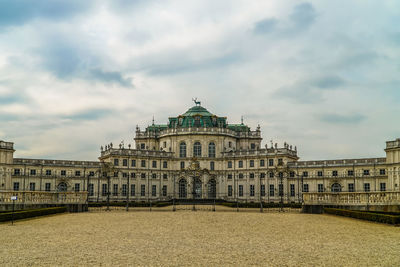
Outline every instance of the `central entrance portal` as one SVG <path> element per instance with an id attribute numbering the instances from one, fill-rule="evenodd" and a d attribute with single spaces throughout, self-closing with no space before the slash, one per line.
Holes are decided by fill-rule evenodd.
<path id="1" fill-rule="evenodd" d="M 197 177 L 194 177 L 193 188 L 193 198 L 198 199 L 202 198 L 202 184 L 201 180 Z"/>

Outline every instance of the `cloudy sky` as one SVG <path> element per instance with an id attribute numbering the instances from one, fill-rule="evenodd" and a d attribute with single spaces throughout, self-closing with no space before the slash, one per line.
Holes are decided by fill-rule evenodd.
<path id="1" fill-rule="evenodd" d="M 213 0 L 185 1 L 117 0 L 109 1 L 55 0 L 43 1 L 1 0 L 0 5 L 0 140 L 15 142 L 15 157 L 97 160 L 101 145 L 108 143 L 132 143 L 136 124 L 143 128 L 150 124 L 154 114 L 156 123 L 165 123 L 169 117 L 181 114 L 193 105 L 191 98 L 196 96 L 208 110 L 219 116 L 227 116 L 230 123 L 238 123 L 242 114 L 246 124 L 254 128 L 260 123 L 265 144 L 272 140 L 281 144 L 285 141 L 297 146 L 301 160 L 384 156 L 385 141 L 400 137 L 400 1 L 346 1 L 251 1 Z"/>

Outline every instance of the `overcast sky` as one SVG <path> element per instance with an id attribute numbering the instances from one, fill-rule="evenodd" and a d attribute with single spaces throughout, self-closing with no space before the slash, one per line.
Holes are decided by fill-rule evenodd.
<path id="1" fill-rule="evenodd" d="M 272 140 L 282 145 L 284 141 L 297 146 L 299 155 L 303 160 L 385 156 L 384 149 L 385 141 L 400 137 L 400 1 L 345 0 L 341 1 L 237 1 L 227 0 L 171 1 L 129 0 L 97 1 L 67 0 L 37 1 L 1 0 L 0 8 L 0 140 L 15 142 L 15 157 L 94 160 L 99 156 L 100 146 L 112 142 L 116 144 L 124 140 L 125 144 L 133 143 L 135 125 L 145 128 L 155 116 L 155 123 L 167 123 L 168 117 L 180 115 L 193 105 L 191 98 L 196 96 L 209 111 L 219 116 L 226 116 L 229 123 L 238 123 L 243 114 L 245 123 L 254 128 L 260 123 L 265 145 Z"/>

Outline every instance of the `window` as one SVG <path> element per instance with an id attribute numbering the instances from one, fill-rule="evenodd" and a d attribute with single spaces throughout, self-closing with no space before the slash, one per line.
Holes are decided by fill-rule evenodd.
<path id="1" fill-rule="evenodd" d="M 349 183 L 348 186 L 348 192 L 354 192 L 354 183 Z"/>
<path id="2" fill-rule="evenodd" d="M 306 171 L 303 172 L 303 177 L 308 177 L 308 172 Z"/>
<path id="3" fill-rule="evenodd" d="M 185 163 L 186 162 L 182 161 L 180 163 L 180 168 L 183 169 L 185 168 Z"/>
<path id="4" fill-rule="evenodd" d="M 231 197 L 233 192 L 232 187 L 232 185 L 228 185 L 228 196 Z"/>
<path id="5" fill-rule="evenodd" d="M 290 196 L 293 197 L 295 196 L 295 185 L 294 184 L 290 184 Z"/>
<path id="6" fill-rule="evenodd" d="M 250 179 L 254 179 L 254 173 L 250 173 L 249 176 Z"/>
<path id="7" fill-rule="evenodd" d="M 130 173 L 131 178 L 136 178 L 136 174 L 132 172 L 131 175 Z"/>
<path id="8" fill-rule="evenodd" d="M 232 161 L 228 161 L 228 168 L 232 168 Z"/>
<path id="9" fill-rule="evenodd" d="M 90 183 L 89 186 L 88 190 L 89 196 L 94 196 L 94 184 Z"/>
<path id="10" fill-rule="evenodd" d="M 295 172 L 290 172 L 289 174 L 290 178 L 294 178 L 295 176 Z"/>
<path id="11" fill-rule="evenodd" d="M 263 183 L 260 187 L 260 192 L 261 196 L 265 196 L 265 186 Z"/>
<path id="12" fill-rule="evenodd" d="M 239 175 L 239 179 L 243 179 L 244 177 L 243 173 L 239 173 L 238 177 Z"/>
<path id="13" fill-rule="evenodd" d="M 145 148 L 145 144 L 143 143 L 140 144 L 140 149 L 144 150 Z"/>
<path id="14" fill-rule="evenodd" d="M 370 175 L 370 171 L 368 170 L 363 170 L 363 175 L 367 176 Z"/>
<path id="15" fill-rule="evenodd" d="M 272 197 L 274 197 L 274 193 L 275 191 L 274 186 L 272 183 L 269 187 L 269 195 Z"/>
<path id="16" fill-rule="evenodd" d="M 250 185 L 250 196 L 253 197 L 254 197 L 255 193 L 255 189 L 254 185 Z"/>
<path id="17" fill-rule="evenodd" d="M 14 182 L 13 185 L 13 190 L 15 191 L 19 191 L 19 182 Z"/>
<path id="18" fill-rule="evenodd" d="M 168 180 L 168 175 L 167 174 L 163 174 L 163 178 L 164 180 Z"/>
<path id="19" fill-rule="evenodd" d="M 273 159 L 269 159 L 268 162 L 269 167 L 270 166 L 274 166 L 274 160 Z"/>
<path id="20" fill-rule="evenodd" d="M 318 192 L 324 192 L 324 189 L 323 184 L 318 184 Z"/>
<path id="21" fill-rule="evenodd" d="M 127 159 L 123 159 L 123 166 L 128 166 L 128 160 Z"/>
<path id="22" fill-rule="evenodd" d="M 152 161 L 152 168 L 157 168 L 157 161 Z"/>
<path id="23" fill-rule="evenodd" d="M 318 171 L 317 175 L 320 177 L 322 177 L 323 176 L 323 172 L 322 171 Z"/>
<path id="24" fill-rule="evenodd" d="M 162 190 L 162 196 L 166 197 L 167 195 L 167 185 L 163 185 Z"/>
<path id="25" fill-rule="evenodd" d="M 21 171 L 20 173 L 20 169 L 14 169 L 14 175 L 20 175 Z"/>
<path id="26" fill-rule="evenodd" d="M 380 183 L 380 191 L 386 191 L 386 183 Z"/>
<path id="27" fill-rule="evenodd" d="M 51 175 L 51 170 L 46 170 L 46 175 L 49 176 Z"/>
<path id="28" fill-rule="evenodd" d="M 163 161 L 163 168 L 167 168 L 168 166 L 168 165 L 167 161 Z"/>
<path id="29" fill-rule="evenodd" d="M 32 182 L 30 184 L 30 191 L 35 191 L 35 184 L 36 183 Z"/>
<path id="30" fill-rule="evenodd" d="M 243 185 L 239 185 L 239 196 L 242 197 L 243 195 Z"/>
<path id="31" fill-rule="evenodd" d="M 179 152 L 180 150 L 179 154 L 181 158 L 187 157 L 186 156 L 186 144 L 185 142 L 181 142 L 179 148 Z"/>
<path id="32" fill-rule="evenodd" d="M 123 171 L 122 176 L 123 178 L 127 178 L 128 177 L 128 173 L 124 172 Z"/>
<path id="33" fill-rule="evenodd" d="M 337 170 L 333 170 L 335 171 L 332 171 L 332 176 L 336 177 L 337 175 L 338 177 L 338 173 Z"/>
<path id="34" fill-rule="evenodd" d="M 93 177 L 95 175 L 94 171 L 90 171 L 89 174 L 89 176 Z"/>
<path id="35" fill-rule="evenodd" d="M 66 170 L 61 170 L 61 176 L 66 176 Z"/>
<path id="36" fill-rule="evenodd" d="M 254 160 L 250 160 L 250 167 L 254 167 Z"/>
<path id="37" fill-rule="evenodd" d="M 102 196 L 106 196 L 107 194 L 107 184 L 102 184 Z"/>
<path id="38" fill-rule="evenodd" d="M 122 187 L 122 196 L 127 196 L 127 184 L 123 184 Z"/>
<path id="39" fill-rule="evenodd" d="M 152 185 L 152 196 L 156 196 L 156 185 Z"/>
<path id="40" fill-rule="evenodd" d="M 114 159 L 114 166 L 118 166 L 119 164 L 119 160 L 118 159 Z"/>
<path id="41" fill-rule="evenodd" d="M 113 176 L 116 177 L 118 177 L 118 172 L 114 172 Z"/>
<path id="42" fill-rule="evenodd" d="M 250 148 L 251 150 L 255 150 L 256 146 L 255 143 L 251 143 Z"/>
<path id="43" fill-rule="evenodd" d="M 32 169 L 31 171 L 30 169 L 30 174 L 31 176 L 35 176 L 36 174 L 36 170 Z"/>
<path id="44" fill-rule="evenodd" d="M 211 142 L 210 144 L 209 142 L 209 148 L 208 146 L 209 152 L 209 156 L 210 158 L 214 158 L 216 156 L 216 152 L 215 143 Z"/>
<path id="45" fill-rule="evenodd" d="M 283 172 L 279 172 L 278 174 L 279 178 L 283 178 Z"/>
<path id="46" fill-rule="evenodd" d="M 260 167 L 264 167 L 265 166 L 265 162 L 262 158 L 260 161 Z"/>
<path id="47" fill-rule="evenodd" d="M 45 183 L 45 191 L 51 191 L 51 183 Z"/>
<path id="48" fill-rule="evenodd" d="M 146 160 L 141 160 L 141 167 L 146 167 Z"/>
<path id="49" fill-rule="evenodd" d="M 274 173 L 273 172 L 269 172 L 269 176 L 270 178 L 274 178 Z"/>
<path id="50" fill-rule="evenodd" d="M 212 160 L 210 163 L 210 170 L 212 170 L 213 171 L 215 167 L 215 164 Z"/>
<path id="51" fill-rule="evenodd" d="M 141 187 L 141 196 L 145 196 L 145 185 L 142 184 Z"/>
<path id="52" fill-rule="evenodd" d="M 380 169 L 380 175 L 385 175 L 386 174 L 385 169 Z"/>
<path id="53" fill-rule="evenodd" d="M 131 160 L 131 167 L 136 167 L 136 160 Z"/>
<path id="54" fill-rule="evenodd" d="M 194 126 L 196 127 L 200 127 L 201 125 L 200 121 L 200 117 L 198 116 L 197 115 L 194 119 Z"/>
<path id="55" fill-rule="evenodd" d="M 77 192 L 81 191 L 80 190 L 80 184 L 79 183 L 75 183 L 74 187 L 74 191 Z"/>
<path id="56" fill-rule="evenodd" d="M 232 178 L 232 174 L 228 174 L 228 177 L 227 175 L 228 180 L 231 180 Z"/>
<path id="57" fill-rule="evenodd" d="M 366 192 L 370 192 L 370 183 L 364 183 L 364 191 Z"/>
<path id="58" fill-rule="evenodd" d="M 281 159 L 278 159 L 278 164 L 279 166 L 283 165 L 283 159 L 279 158 Z"/>
<path id="59" fill-rule="evenodd" d="M 164 141 L 163 143 L 163 147 L 166 148 L 167 144 L 168 143 Z"/>
<path id="60" fill-rule="evenodd" d="M 152 175 L 153 180 L 154 179 L 158 178 L 157 177 L 157 176 L 154 172 Z"/>
<path id="61" fill-rule="evenodd" d="M 135 184 L 131 184 L 131 189 L 130 194 L 131 196 L 135 196 Z"/>
<path id="62" fill-rule="evenodd" d="M 243 161 L 240 160 L 238 163 L 238 167 L 241 168 L 243 168 Z"/>
<path id="63" fill-rule="evenodd" d="M 303 184 L 303 192 L 309 192 L 309 185 L 307 184 Z"/>
<path id="64" fill-rule="evenodd" d="M 354 176 L 354 171 L 352 170 L 348 170 L 348 176 Z"/>
<path id="65" fill-rule="evenodd" d="M 200 142 L 195 142 L 193 148 L 193 156 L 196 157 L 201 157 L 201 146 Z"/>
<path id="66" fill-rule="evenodd" d="M 113 184 L 113 196 L 118 196 L 118 184 Z"/>
<path id="67" fill-rule="evenodd" d="M 260 178 L 265 178 L 265 173 L 260 173 Z"/>
<path id="68" fill-rule="evenodd" d="M 231 148 L 232 146 L 232 142 L 230 140 L 228 143 L 228 147 Z"/>
<path id="69" fill-rule="evenodd" d="M 279 196 L 284 196 L 283 184 L 279 184 Z"/>
<path id="70" fill-rule="evenodd" d="M 79 171 L 75 171 L 75 176 L 80 176 L 81 174 L 81 172 Z"/>

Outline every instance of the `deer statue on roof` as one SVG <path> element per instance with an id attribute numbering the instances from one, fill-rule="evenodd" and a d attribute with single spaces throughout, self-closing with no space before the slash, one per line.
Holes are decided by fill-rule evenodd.
<path id="1" fill-rule="evenodd" d="M 193 99 L 192 97 L 192 101 L 196 104 L 194 105 L 199 106 L 201 105 L 201 102 L 199 101 L 197 101 L 197 97 Z"/>

